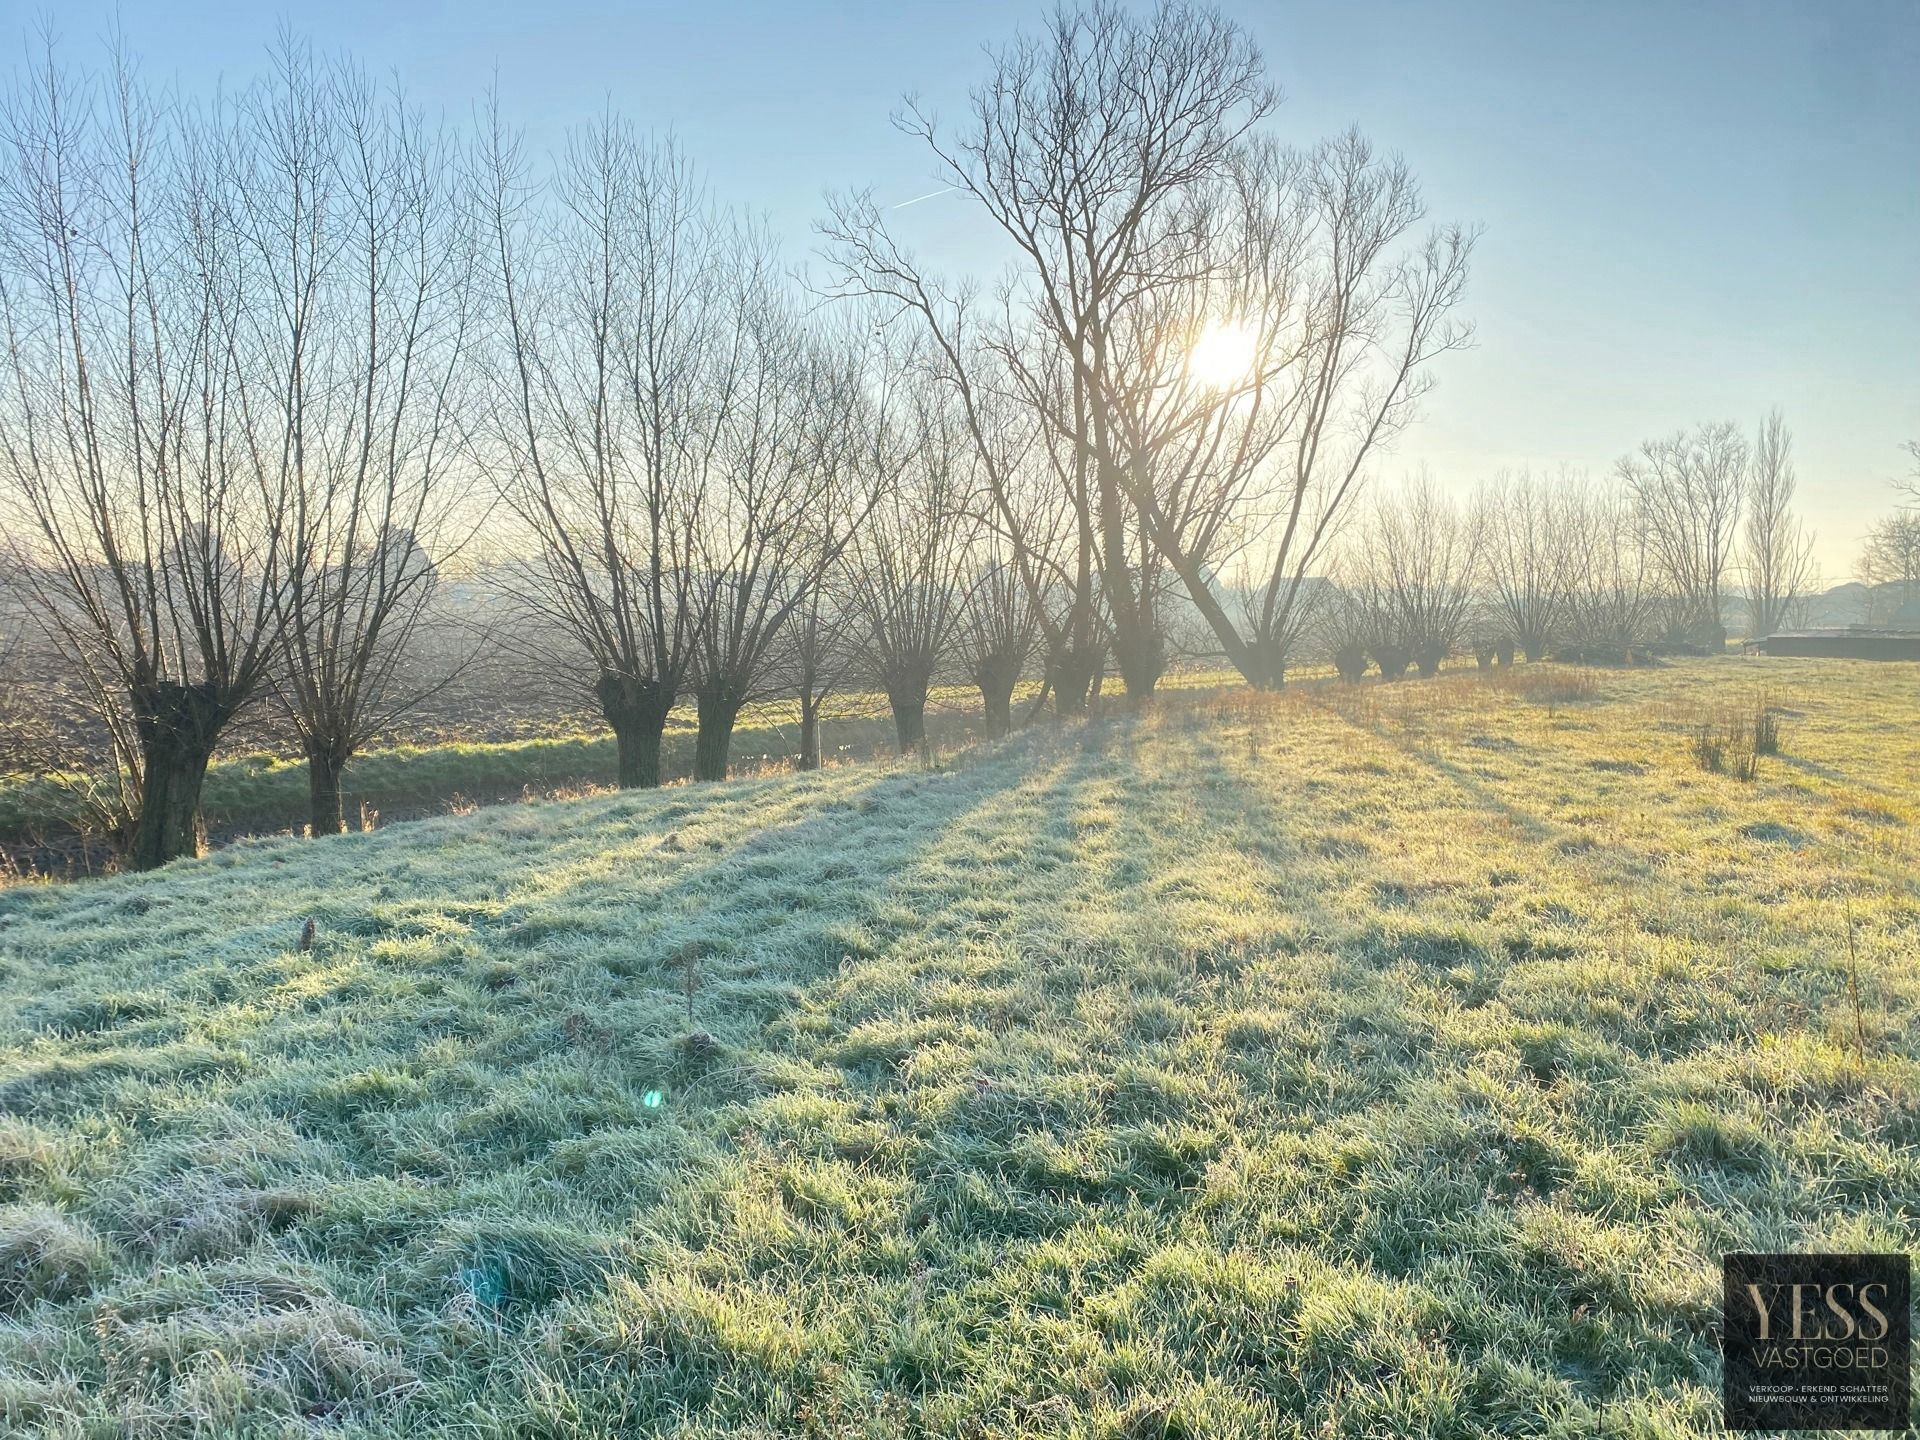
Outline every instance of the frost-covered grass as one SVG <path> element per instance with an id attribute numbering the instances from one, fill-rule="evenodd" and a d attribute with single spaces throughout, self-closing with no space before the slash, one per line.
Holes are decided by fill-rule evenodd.
<path id="1" fill-rule="evenodd" d="M 1718 1257 L 1729 1248 L 1920 1249 L 1920 676 L 1913 667 L 1722 660 L 1588 680 L 1551 670 L 1282 695 L 1173 695 L 1154 713 L 957 753 L 936 770 L 885 764 L 478 811 L 313 843 L 254 840 L 151 875 L 0 893 L 0 1432 L 33 1435 L 605 1436 L 610 1435 L 1691 1435 L 1717 1432 Z M 1750 784 L 1697 770 L 1687 752 L 1690 717 L 1766 680 L 1783 711 L 1783 749 Z"/>
<path id="2" fill-rule="evenodd" d="M 510 739 L 376 748 L 348 763 L 342 792 L 350 825 L 357 825 L 362 806 L 389 820 L 504 800 L 614 785 L 617 773 L 617 752 L 611 733 L 601 730 Z M 223 756 L 210 767 L 204 791 L 204 812 L 209 831 L 217 837 L 302 829 L 308 818 L 308 771 L 303 759 L 266 752 Z M 84 815 L 80 776 L 0 777 L 0 843 L 62 839 Z M 749 706 L 735 731 L 732 758 L 736 774 L 786 766 L 798 749 L 797 707 L 780 701 Z M 883 697 L 862 694 L 840 698 L 823 726 L 823 747 L 829 760 L 863 758 L 890 744 L 894 734 Z M 692 775 L 695 727 L 691 709 L 676 711 L 662 740 L 662 772 L 669 782 Z M 947 742 L 965 737 L 978 719 L 968 710 L 966 693 L 944 693 L 929 716 L 931 734 Z"/>
<path id="3" fill-rule="evenodd" d="M 561 725 L 553 733 L 500 740 L 437 740 L 430 744 L 376 746 L 350 761 L 343 778 L 343 801 L 350 829 L 358 827 L 363 815 L 374 824 L 487 804 L 612 788 L 617 779 L 617 750 L 610 732 Z M 93 820 L 84 801 L 88 777 L 71 775 L 0 775 L 0 881 L 7 877 L 5 850 L 22 851 L 20 868 L 36 879 L 44 871 L 89 874 L 111 866 L 112 852 L 104 843 L 80 845 L 77 833 Z M 309 777 L 305 761 L 292 754 L 252 751 L 220 756 L 209 769 L 203 793 L 203 817 L 216 844 L 238 836 L 303 831 L 308 821 Z M 820 724 L 823 759 L 829 764 L 858 762 L 895 751 L 896 733 L 884 694 L 856 690 L 829 698 Z M 791 767 L 800 745 L 797 701 L 768 699 L 745 707 L 733 735 L 730 771 L 742 776 Z M 985 733 L 979 694 L 971 685 L 942 685 L 930 693 L 925 725 L 932 744 L 948 747 L 977 740 Z M 692 777 L 697 719 L 691 704 L 674 710 L 662 739 L 662 776 L 669 783 Z M 1217 687 L 1238 680 L 1231 672 L 1194 668 L 1170 675 L 1161 682 L 1168 691 Z M 1015 693 L 1016 706 L 1032 703 L 1040 686 L 1028 680 Z"/>

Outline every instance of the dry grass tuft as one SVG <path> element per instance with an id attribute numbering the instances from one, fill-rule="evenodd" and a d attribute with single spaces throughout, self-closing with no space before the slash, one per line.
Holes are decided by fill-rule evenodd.
<path id="1" fill-rule="evenodd" d="M 1781 755 L 1782 737 L 1780 706 L 1769 692 L 1763 691 L 1752 697 L 1728 702 L 1694 705 L 1683 720 L 1689 735 L 1689 751 L 1697 767 L 1707 772 L 1726 774 L 1745 783 L 1757 778 L 1760 758 Z"/>

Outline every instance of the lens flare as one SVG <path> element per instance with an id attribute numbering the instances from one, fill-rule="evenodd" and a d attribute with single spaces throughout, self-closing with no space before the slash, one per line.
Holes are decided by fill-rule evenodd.
<path id="1" fill-rule="evenodd" d="M 1209 387 L 1223 388 L 1243 382 L 1253 371 L 1257 357 L 1257 335 L 1245 322 L 1216 320 L 1208 323 L 1189 351 L 1188 370 L 1194 380 Z"/>

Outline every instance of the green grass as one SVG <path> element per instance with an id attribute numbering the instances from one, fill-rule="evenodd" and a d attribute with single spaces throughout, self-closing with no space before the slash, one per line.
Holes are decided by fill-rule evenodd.
<path id="1" fill-rule="evenodd" d="M 1153 714 L 957 752 L 935 771 L 886 764 L 485 810 L 318 842 L 252 840 L 152 875 L 0 892 L 0 1429 L 27 1435 L 603 1436 L 607 1435 L 1672 1436 L 1718 1434 L 1718 1257 L 1733 1249 L 1915 1250 L 1920 1233 L 1920 689 L 1914 667 L 1718 660 L 1587 680 L 1551 670 L 1279 695 L 1172 696 Z M 1688 751 L 1691 714 L 1744 697 L 1764 672 L 1785 736 L 1751 783 L 1697 770 Z M 1859 1023 L 1848 998 L 1848 913 L 1858 955 Z"/>
<path id="2" fill-rule="evenodd" d="M 596 731 L 468 742 L 443 740 L 428 745 L 377 747 L 350 761 L 344 776 L 343 801 L 350 828 L 357 828 L 363 805 L 376 823 L 500 802 L 610 788 L 617 782 L 616 748 L 610 732 Z M 308 771 L 300 758 L 264 751 L 219 757 L 208 771 L 202 806 L 209 831 L 216 838 L 305 830 L 308 818 Z M 89 820 L 82 798 L 85 776 L 0 776 L 0 844 L 31 850 L 44 843 L 71 853 L 73 832 Z M 854 692 L 829 698 L 821 724 L 822 755 L 827 764 L 865 760 L 895 747 L 895 729 L 883 694 Z M 797 701 L 756 702 L 743 711 L 733 736 L 731 769 L 736 776 L 790 767 L 800 745 Z M 978 691 L 963 685 L 945 685 L 931 692 L 926 719 L 929 739 L 947 747 L 979 738 L 983 732 Z M 662 743 L 662 774 L 667 783 L 692 777 L 696 719 L 690 705 L 673 712 Z M 1230 672 L 1196 669 L 1171 674 L 1162 683 L 1168 691 L 1219 686 L 1234 679 Z M 83 874 L 105 866 L 112 856 L 105 848 L 85 851 Z M 1031 701 L 1039 686 L 1028 680 L 1016 691 L 1016 706 Z"/>
<path id="3" fill-rule="evenodd" d="M 436 740 L 433 744 L 374 748 L 350 762 L 344 774 L 343 803 L 350 828 L 358 828 L 363 811 L 376 823 L 495 803 L 612 788 L 617 781 L 617 751 L 610 732 L 571 732 L 489 741 Z M 216 842 L 240 836 L 304 831 L 308 818 L 308 771 L 303 759 L 261 750 L 218 758 L 208 771 L 203 798 L 203 816 Z M 20 848 L 34 865 L 52 857 L 34 855 L 43 846 L 76 861 L 75 873 L 90 874 L 110 866 L 112 855 L 105 846 L 76 849 L 77 833 L 93 822 L 83 801 L 87 778 L 80 775 L 0 776 L 0 847 Z M 895 729 L 883 694 L 853 692 L 829 698 L 821 724 L 823 759 L 829 764 L 866 760 L 895 749 Z M 745 708 L 732 736 L 731 769 L 736 776 L 790 767 L 799 749 L 798 702 L 773 699 Z M 931 692 L 926 717 L 929 740 L 948 747 L 978 739 L 984 733 L 978 691 L 963 685 L 944 685 Z M 668 783 L 692 777 L 696 720 L 691 706 L 682 706 L 671 715 L 662 746 L 662 775 Z M 1228 671 L 1189 669 L 1164 678 L 1168 692 L 1219 686 L 1235 679 Z M 1032 701 L 1039 684 L 1028 680 L 1016 692 L 1016 706 Z"/>

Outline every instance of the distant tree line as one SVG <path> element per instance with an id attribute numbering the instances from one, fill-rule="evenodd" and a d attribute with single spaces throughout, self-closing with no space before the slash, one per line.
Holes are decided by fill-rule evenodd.
<path id="1" fill-rule="evenodd" d="M 1744 602 L 1748 635 L 1769 634 L 1794 619 L 1815 585 L 1811 535 L 1795 516 L 1791 435 L 1777 411 L 1764 419 L 1750 444 L 1732 423 L 1712 424 L 1644 445 L 1620 462 L 1610 483 L 1571 473 L 1502 475 L 1470 496 L 1450 498 L 1426 477 L 1372 500 L 1343 546 L 1321 622 L 1325 648 L 1346 678 L 1358 678 L 1372 664 L 1382 675 L 1431 674 L 1450 656 L 1471 652 L 1482 664 L 1554 658 L 1621 664 L 1657 650 L 1716 653 L 1726 646 L 1725 620 L 1737 592 Z"/>
<path id="2" fill-rule="evenodd" d="M 202 104 L 148 84 L 125 55 L 97 74 L 69 70 L 49 45 L 0 109 L 0 483 L 10 581 L 109 737 L 107 797 L 129 865 L 144 869 L 201 847 L 201 781 L 236 719 L 264 706 L 280 714 L 310 765 L 312 833 L 342 830 L 341 773 L 356 753 L 508 636 L 490 623 L 419 660 L 449 571 L 483 565 L 591 694 L 616 741 L 621 785 L 657 785 L 669 713 L 693 703 L 698 779 L 722 778 L 742 708 L 773 695 L 798 699 L 802 765 L 819 764 L 821 707 L 851 683 L 885 693 L 903 749 L 921 744 L 930 689 L 956 671 L 978 688 L 990 731 L 1085 711 L 1109 672 L 1142 704 L 1182 644 L 1223 657 L 1252 685 L 1274 688 L 1315 647 L 1340 667 L 1430 673 L 1458 651 L 1619 654 L 1662 637 L 1712 644 L 1736 572 L 1767 624 L 1787 615 L 1809 581 L 1808 538 L 1791 515 L 1790 437 L 1775 415 L 1753 441 L 1715 425 L 1641 447 L 1609 486 L 1511 476 L 1458 503 L 1424 480 L 1364 505 L 1368 476 L 1416 417 L 1436 360 L 1471 340 L 1459 313 L 1475 236 L 1460 225 L 1431 225 L 1409 169 L 1353 132 L 1302 149 L 1279 142 L 1263 57 L 1231 21 L 1178 0 L 1141 15 L 1106 4 L 1065 10 L 998 51 L 954 127 L 909 103 L 895 122 L 927 149 L 944 181 L 1008 240 L 1016 260 L 998 289 L 929 273 L 896 238 L 871 195 L 833 197 L 810 280 L 790 273 L 763 227 L 714 199 L 689 157 L 613 113 L 576 130 L 558 155 L 531 154 L 491 97 L 469 131 L 432 121 L 400 91 L 287 41 L 259 82 Z"/>

